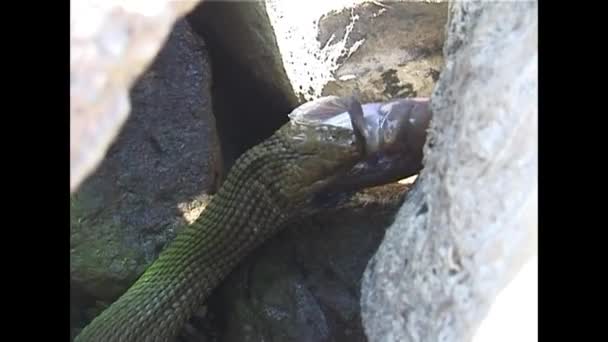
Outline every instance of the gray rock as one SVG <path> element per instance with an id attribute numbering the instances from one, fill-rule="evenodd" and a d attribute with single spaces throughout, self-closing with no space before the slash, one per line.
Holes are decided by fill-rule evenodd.
<path id="1" fill-rule="evenodd" d="M 91 319 L 104 305 L 116 299 L 156 257 L 167 242 L 172 240 L 179 228 L 199 214 L 217 185 L 217 165 L 221 165 L 211 103 L 210 86 L 211 71 L 203 42 L 193 34 L 185 21 L 180 20 L 152 65 L 136 82 L 131 92 L 132 112 L 116 140 L 95 172 L 87 178 L 73 195 L 71 203 L 71 287 L 73 295 L 72 325 L 79 326 Z"/>
<path id="2" fill-rule="evenodd" d="M 362 101 L 381 101 L 396 97 L 430 96 L 443 65 L 442 50 L 447 12 L 447 2 L 409 1 L 368 1 L 352 0 L 318 3 L 311 7 L 291 6 L 285 2 L 269 0 L 267 4 L 287 71 L 296 92 L 302 101 L 329 95 L 349 95 L 354 91 L 359 93 Z"/>
<path id="3" fill-rule="evenodd" d="M 127 2 L 97 2 L 93 4 L 89 1 L 75 0 L 70 2 L 70 44 L 71 48 L 70 67 L 70 192 L 75 191 L 79 185 L 96 167 L 100 163 L 112 141 L 116 137 L 127 118 L 130 108 L 128 93 L 135 80 L 149 65 L 163 44 L 176 19 L 191 9 L 199 1 L 175 1 L 159 0 L 148 2 L 131 1 Z"/>
<path id="4" fill-rule="evenodd" d="M 417 2 L 390 2 L 385 8 L 373 3 L 365 3 L 325 15 L 319 22 L 320 41 L 322 45 L 329 35 L 334 35 L 335 40 L 345 39 L 344 51 L 336 61 L 338 66 L 333 73 L 336 79 L 328 82 L 322 90 L 322 95 L 346 95 L 358 90 L 362 101 L 380 101 L 398 97 L 430 96 L 443 65 L 442 50 L 444 39 L 444 29 L 447 18 L 447 3 L 433 4 Z M 346 52 L 356 47 L 350 56 Z M 358 19 L 351 22 L 353 15 Z"/>
<path id="5" fill-rule="evenodd" d="M 425 167 L 365 272 L 362 287 L 362 315 L 366 333 L 371 341 L 470 341 L 496 295 L 514 276 L 536 249 L 537 165 L 537 86 L 538 54 L 537 50 L 538 14 L 537 3 L 532 1 L 486 2 L 461 1 L 450 4 L 446 43 L 444 50 L 446 64 L 432 97 L 433 119 L 425 152 Z"/>

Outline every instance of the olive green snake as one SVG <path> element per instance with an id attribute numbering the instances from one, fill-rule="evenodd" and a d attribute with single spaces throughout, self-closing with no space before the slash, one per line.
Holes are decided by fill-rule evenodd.
<path id="1" fill-rule="evenodd" d="M 429 119 L 426 100 L 399 100 L 362 106 L 355 98 L 328 97 L 299 106 L 292 112 L 290 121 L 261 143 L 244 153 L 231 168 L 222 185 L 197 220 L 180 232 L 128 290 L 81 331 L 74 341 L 171 341 L 177 336 L 185 323 L 236 265 L 253 250 L 299 216 L 314 210 L 314 196 L 324 191 L 347 189 L 381 184 L 420 170 L 422 148 Z"/>

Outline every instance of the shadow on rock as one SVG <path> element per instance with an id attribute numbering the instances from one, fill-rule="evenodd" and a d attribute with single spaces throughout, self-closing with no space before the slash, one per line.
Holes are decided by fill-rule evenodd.
<path id="1" fill-rule="evenodd" d="M 94 174 L 88 177 L 71 199 L 71 320 L 73 328 L 81 326 L 92 319 L 105 305 L 118 297 L 156 257 L 165 244 L 171 240 L 187 219 L 201 211 L 207 195 L 213 192 L 216 186 L 220 162 L 209 88 L 211 73 L 203 42 L 192 33 L 185 21 L 180 21 L 152 65 L 137 81 L 131 91 L 132 110 L 127 121 Z"/>

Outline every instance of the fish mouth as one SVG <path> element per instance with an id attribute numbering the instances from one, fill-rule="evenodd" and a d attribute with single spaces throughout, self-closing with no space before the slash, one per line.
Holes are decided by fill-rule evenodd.
<path id="1" fill-rule="evenodd" d="M 393 100 L 383 103 L 372 103 L 361 106 L 364 120 L 352 119 L 354 132 L 364 136 L 366 152 L 363 159 L 357 163 L 343 175 L 339 177 L 328 187 L 327 191 L 333 192 L 348 191 L 355 191 L 370 187 L 379 186 L 395 182 L 418 174 L 423 169 L 423 151 L 427 136 L 427 131 L 432 117 L 429 98 L 406 98 Z M 349 114 L 352 118 L 358 115 Z"/>
<path id="2" fill-rule="evenodd" d="M 370 187 L 384 185 L 418 174 L 423 169 L 423 150 L 427 135 L 427 130 L 432 117 L 429 98 L 422 97 L 416 98 L 401 98 L 388 101 L 360 104 L 356 97 L 352 96 L 347 98 L 329 97 L 320 99 L 301 107 L 290 115 L 291 120 L 302 120 L 305 114 L 305 121 L 317 124 L 335 126 L 353 130 L 358 145 L 362 152 L 362 159 L 346 172 L 333 180 L 325 190 L 327 192 L 355 191 Z"/>

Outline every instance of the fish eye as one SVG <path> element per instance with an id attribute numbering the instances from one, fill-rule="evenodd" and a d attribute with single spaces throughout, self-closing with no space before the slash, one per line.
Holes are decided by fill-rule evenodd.
<path id="1" fill-rule="evenodd" d="M 382 117 L 383 117 L 387 116 L 390 112 L 391 107 L 387 107 L 391 104 L 383 104 L 379 109 L 379 111 Z"/>

